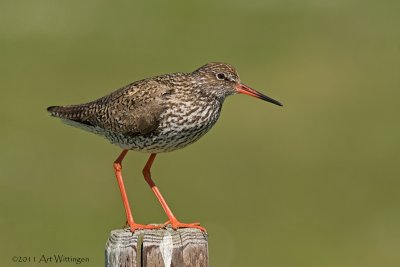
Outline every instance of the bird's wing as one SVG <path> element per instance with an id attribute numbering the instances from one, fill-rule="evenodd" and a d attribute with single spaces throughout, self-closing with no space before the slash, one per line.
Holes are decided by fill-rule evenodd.
<path id="1" fill-rule="evenodd" d="M 161 102 L 154 100 L 143 105 L 139 105 L 134 107 L 130 106 L 130 109 L 128 105 L 125 109 L 120 109 L 116 110 L 113 116 L 102 125 L 102 129 L 108 130 L 112 132 L 121 133 L 125 135 L 134 135 L 139 134 L 144 135 L 156 130 L 159 125 L 160 121 L 161 114 L 165 109 Z"/>
<path id="2" fill-rule="evenodd" d="M 168 95 L 171 88 L 165 84 L 151 79 L 146 79 L 126 86 L 105 97 L 95 101 L 102 111 L 94 114 L 94 122 L 103 129 L 118 133 L 133 135 L 136 134 L 147 134 L 157 129 L 160 122 L 160 117 L 165 108 L 163 101 L 164 96 Z"/>
<path id="3" fill-rule="evenodd" d="M 112 132 L 132 135 L 139 134 L 147 134 L 157 129 L 160 122 L 160 117 L 165 108 L 163 99 L 170 94 L 171 89 L 167 84 L 151 79 L 146 79 L 128 85 L 119 89 L 112 93 L 94 101 L 85 104 L 60 107 L 62 106 L 50 107 L 47 109 L 54 116 L 58 117 L 82 124 L 83 128 L 100 128 Z"/>

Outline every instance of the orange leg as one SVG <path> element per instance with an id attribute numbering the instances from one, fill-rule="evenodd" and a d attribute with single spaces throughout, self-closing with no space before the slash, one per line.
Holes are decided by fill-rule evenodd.
<path id="1" fill-rule="evenodd" d="M 135 223 L 132 214 L 127 196 L 122 176 L 121 174 L 122 166 L 121 164 L 128 151 L 129 150 L 123 150 L 119 157 L 115 160 L 113 165 L 116 177 L 121 194 L 122 199 L 126 213 L 127 223 L 130 227 L 131 231 L 133 232 L 138 229 L 151 229 L 160 228 L 160 226 L 148 225 L 143 225 Z"/>
<path id="2" fill-rule="evenodd" d="M 179 222 L 173 214 L 163 197 L 160 192 L 158 188 L 155 184 L 151 177 L 151 173 L 150 170 L 153 162 L 156 156 L 155 152 L 151 154 L 143 170 L 143 174 L 146 181 L 148 183 L 152 190 L 155 195 L 162 206 L 169 220 L 164 224 L 166 225 L 170 223 L 173 229 L 182 228 L 197 228 L 203 231 L 207 231 L 203 227 L 199 226 L 199 223 L 183 223 Z"/>

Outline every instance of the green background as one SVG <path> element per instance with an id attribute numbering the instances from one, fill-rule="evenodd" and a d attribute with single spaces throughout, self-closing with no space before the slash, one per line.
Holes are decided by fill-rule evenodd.
<path id="1" fill-rule="evenodd" d="M 199 221 L 209 230 L 210 266 L 341 266 L 400 266 L 400 120 L 400 30 L 399 1 L 312 0 L 300 1 L 259 0 L 255 1 L 106 1 L 50 0 L 20 1 L 0 2 L 0 119 L 0 266 L 29 266 L 34 264 L 13 263 L 10 257 L 61 254 L 77 257 L 90 257 L 90 263 L 83 266 L 103 266 L 104 246 L 110 231 L 124 225 L 124 212 L 111 165 L 121 150 L 97 136 L 65 125 L 47 114 L 45 108 L 50 105 L 82 103 L 104 95 L 130 82 L 162 73 L 189 72 L 210 61 L 228 62 L 236 67 L 244 83 L 285 103 L 283 108 L 242 95 L 228 98 L 218 123 L 203 139 L 183 150 L 159 155 L 153 169 L 153 177 L 179 219 L 186 222 Z M 130 152 L 124 162 L 124 175 L 135 218 L 140 223 L 163 223 L 167 218 L 140 174 L 148 155 Z"/>

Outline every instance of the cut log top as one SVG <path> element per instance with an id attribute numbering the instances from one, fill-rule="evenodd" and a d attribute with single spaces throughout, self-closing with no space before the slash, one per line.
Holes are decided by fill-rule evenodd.
<path id="1" fill-rule="evenodd" d="M 105 250 L 106 258 L 106 267 L 115 267 L 119 266 L 134 267 L 146 267 L 150 266 L 159 267 L 208 267 L 208 247 L 207 234 L 198 229 L 190 228 L 184 228 L 176 230 L 167 227 L 167 229 L 147 230 L 138 230 L 133 233 L 128 229 L 120 229 L 111 231 L 110 236 L 106 244 Z"/>

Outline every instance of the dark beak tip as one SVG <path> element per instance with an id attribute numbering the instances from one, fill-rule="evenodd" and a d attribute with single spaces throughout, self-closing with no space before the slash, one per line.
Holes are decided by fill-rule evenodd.
<path id="1" fill-rule="evenodd" d="M 277 101 L 278 102 L 273 102 L 267 101 L 281 107 L 283 107 L 283 104 Z"/>
<path id="2" fill-rule="evenodd" d="M 282 108 L 283 104 L 277 100 L 271 98 L 266 96 L 263 96 L 259 98 L 270 103 L 274 104 L 278 106 L 281 106 Z"/>

